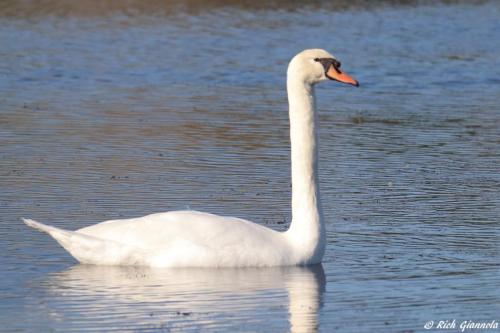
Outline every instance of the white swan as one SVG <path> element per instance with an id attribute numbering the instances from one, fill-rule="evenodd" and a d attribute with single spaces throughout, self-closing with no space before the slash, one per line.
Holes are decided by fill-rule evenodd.
<path id="1" fill-rule="evenodd" d="M 325 248 L 325 227 L 323 222 L 318 181 L 317 140 L 314 84 L 330 79 L 358 86 L 358 82 L 340 70 L 340 63 L 328 52 L 318 49 L 311 49 L 300 52 L 290 62 L 287 73 L 287 88 L 289 104 L 292 174 L 292 222 L 287 232 L 279 232 L 239 218 L 219 216 L 195 211 L 174 211 L 149 215 L 137 218 L 107 221 L 75 231 L 70 231 L 45 225 L 30 219 L 22 219 L 27 225 L 48 233 L 78 261 L 87 264 L 112 265 L 136 265 L 156 267 L 237 267 L 303 265 L 321 263 Z"/>

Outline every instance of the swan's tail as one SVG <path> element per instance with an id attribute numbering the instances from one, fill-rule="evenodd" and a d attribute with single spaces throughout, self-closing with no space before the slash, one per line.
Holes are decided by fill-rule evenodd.
<path id="1" fill-rule="evenodd" d="M 77 231 L 71 231 L 49 226 L 33 220 L 22 218 L 23 222 L 27 225 L 43 232 L 47 233 L 51 236 L 66 250 L 76 259 L 80 262 L 86 264 L 117 265 L 140 265 L 144 263 L 145 254 L 143 250 L 127 245 L 122 244 L 115 241 L 103 239 L 81 233 Z"/>
<path id="2" fill-rule="evenodd" d="M 42 224 L 42 223 L 35 221 L 36 220 L 22 218 L 23 222 L 27 225 L 33 228 L 38 230 L 49 234 L 54 237 L 53 233 L 54 234 L 56 234 L 59 232 L 66 232 L 66 230 L 61 229 Z"/>

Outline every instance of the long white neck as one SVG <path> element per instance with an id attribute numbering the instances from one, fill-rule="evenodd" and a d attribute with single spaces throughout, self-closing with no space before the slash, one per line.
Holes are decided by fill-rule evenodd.
<path id="1" fill-rule="evenodd" d="M 304 264 L 316 263 L 320 262 L 324 253 L 325 243 L 325 229 L 323 221 L 318 178 L 318 159 L 317 116 L 315 110 L 315 93 L 312 85 L 299 79 L 289 71 L 287 81 L 287 87 L 289 107 L 291 147 L 292 199 L 292 222 L 287 234 L 290 238 L 295 248 L 305 260 Z"/>

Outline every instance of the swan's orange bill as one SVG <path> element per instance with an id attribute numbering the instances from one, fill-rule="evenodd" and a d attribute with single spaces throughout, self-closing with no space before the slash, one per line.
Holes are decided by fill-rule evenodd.
<path id="1" fill-rule="evenodd" d="M 328 78 L 344 83 L 353 85 L 357 87 L 359 86 L 359 82 L 347 74 L 337 69 L 332 65 L 331 65 L 328 70 L 326 74 Z"/>

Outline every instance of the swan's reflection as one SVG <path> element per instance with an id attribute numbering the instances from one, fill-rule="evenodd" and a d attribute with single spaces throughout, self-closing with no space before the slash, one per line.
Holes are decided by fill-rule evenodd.
<path id="1" fill-rule="evenodd" d="M 325 285 L 324 271 L 321 265 L 306 267 L 257 268 L 235 269 L 156 269 L 132 267 L 115 267 L 76 265 L 67 270 L 50 275 L 45 285 L 52 296 L 56 298 L 58 316 L 68 319 L 76 318 L 95 323 L 104 319 L 109 327 L 124 329 L 124 320 L 130 322 L 128 329 L 152 328 L 156 325 L 168 331 L 182 331 L 195 327 L 203 331 L 214 330 L 218 331 L 235 330 L 235 325 L 253 323 L 259 328 L 265 330 L 268 324 L 284 327 L 293 332 L 314 332 L 317 328 L 317 315 Z M 112 318 L 121 318 L 115 323 Z M 285 319 L 288 311 L 289 323 Z M 100 329 L 95 326 L 90 329 Z"/>

